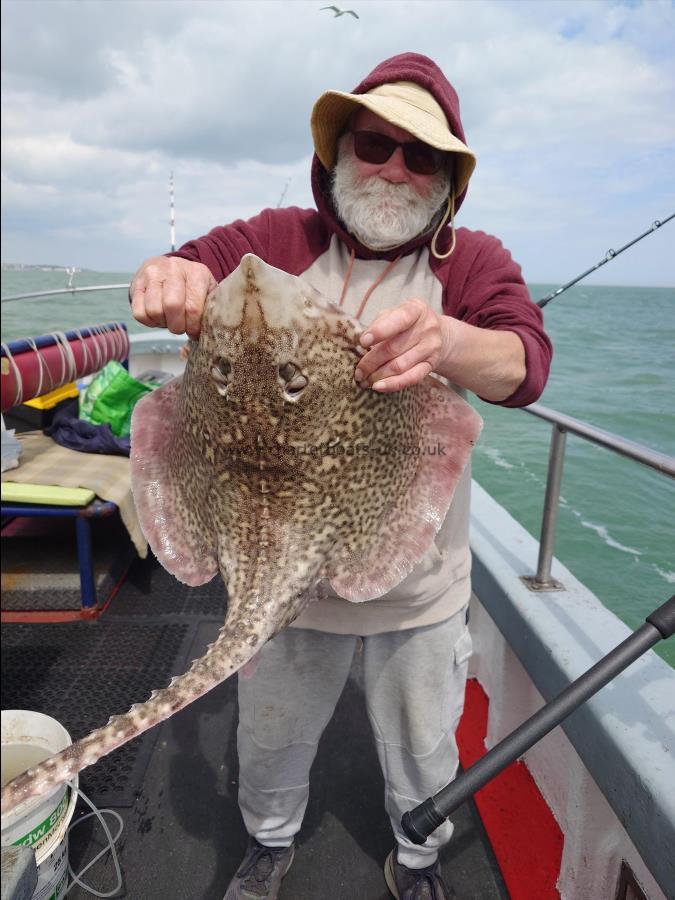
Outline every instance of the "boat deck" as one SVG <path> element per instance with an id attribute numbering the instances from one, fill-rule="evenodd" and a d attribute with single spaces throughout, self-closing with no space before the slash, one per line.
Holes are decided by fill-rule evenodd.
<path id="1" fill-rule="evenodd" d="M 237 804 L 238 772 L 236 750 L 237 692 L 234 677 L 155 729 L 81 773 L 81 786 L 99 807 L 115 808 L 125 823 L 117 846 L 124 882 L 119 896 L 142 900 L 221 900 L 248 841 Z M 98 621 L 55 624 L 7 624 L 2 629 L 2 708 L 30 708 L 56 717 L 77 738 L 168 682 L 169 675 L 182 672 L 216 635 L 225 614 L 225 593 L 219 581 L 195 590 L 179 584 L 152 559 L 135 562 L 117 597 Z M 310 799 L 293 866 L 282 884 L 281 900 L 384 900 L 389 897 L 381 867 L 392 846 L 392 833 L 383 806 L 384 785 L 363 701 L 361 670 L 357 652 L 350 677 L 335 714 L 322 739 L 312 771 Z M 469 802 L 454 815 L 455 835 L 441 855 L 444 876 L 459 900 L 502 900 L 508 896 L 474 804 Z M 70 833 L 70 861 L 76 873 L 104 846 L 100 825 L 90 818 Z M 109 853 L 83 877 L 95 890 L 107 892 L 115 886 L 115 872 Z M 83 900 L 90 895 L 76 885 L 67 896 Z M 80 799 L 73 822 L 89 810 Z M 106 817 L 114 834 L 116 823 Z"/>

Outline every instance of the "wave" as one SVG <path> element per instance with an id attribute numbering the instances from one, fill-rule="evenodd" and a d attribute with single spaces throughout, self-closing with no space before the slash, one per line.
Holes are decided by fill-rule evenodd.
<path id="1" fill-rule="evenodd" d="M 613 539 L 610 535 L 606 526 L 595 524 L 581 518 L 580 514 L 577 514 L 580 519 L 581 525 L 594 531 L 601 537 L 607 546 L 617 549 L 623 552 L 637 557 L 642 555 L 642 551 L 624 545 Z"/>
<path id="2" fill-rule="evenodd" d="M 495 448 L 487 448 L 483 447 L 482 449 L 484 454 L 496 465 L 502 468 L 509 469 L 514 469 L 514 466 L 502 457 L 499 450 Z"/>
<path id="3" fill-rule="evenodd" d="M 667 571 L 662 570 L 658 565 L 652 563 L 652 566 L 658 573 L 666 582 L 671 584 L 675 584 L 675 572 Z"/>

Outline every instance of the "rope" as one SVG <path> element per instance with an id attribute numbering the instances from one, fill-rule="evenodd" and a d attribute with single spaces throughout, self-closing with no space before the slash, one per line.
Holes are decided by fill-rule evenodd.
<path id="1" fill-rule="evenodd" d="M 98 371 L 109 358 L 121 361 L 128 356 L 129 344 L 126 330 L 116 324 L 111 327 L 107 325 L 91 326 L 89 329 L 92 340 L 88 341 L 80 329 L 73 329 L 81 346 L 83 371 Z M 57 380 L 60 385 L 74 381 L 78 378 L 78 366 L 72 343 L 64 331 L 56 331 L 49 335 L 58 349 L 60 365 L 60 375 Z M 55 390 L 56 384 L 53 375 L 34 339 L 26 338 L 26 343 L 37 356 L 39 376 L 37 386 L 31 396 L 38 397 L 50 390 Z M 20 369 L 7 343 L 1 342 L 1 347 L 15 378 L 15 389 L 11 407 L 24 403 L 25 387 Z M 48 390 L 46 386 L 47 380 L 49 384 Z"/>
<path id="2" fill-rule="evenodd" d="M 68 872 L 72 879 L 63 895 L 64 898 L 76 884 L 88 893 L 101 898 L 107 898 L 117 896 L 123 883 L 120 865 L 115 845 L 122 833 L 124 826 L 121 816 L 113 810 L 109 809 L 98 810 L 87 796 L 71 780 L 67 784 L 88 804 L 92 811 L 84 815 L 70 825 L 68 829 L 68 835 L 78 825 L 92 816 L 97 817 L 107 838 L 107 843 L 99 853 L 91 860 L 76 874 L 68 861 Z M 117 884 L 112 891 L 104 892 L 98 891 L 81 880 L 82 876 L 100 859 L 109 851 L 111 852 L 117 880 Z M 113 837 L 103 817 L 103 813 L 108 813 L 117 820 L 119 827 L 117 833 Z"/>
<path id="3" fill-rule="evenodd" d="M 54 332 L 53 335 L 56 341 L 59 351 L 61 362 L 61 382 L 64 383 L 75 381 L 77 377 L 77 365 L 72 347 L 64 332 Z M 68 365 L 68 371 L 66 371 L 66 361 Z"/>
<path id="4" fill-rule="evenodd" d="M 45 370 L 50 382 L 49 392 L 54 389 L 54 382 L 50 372 L 33 338 L 28 338 L 27 341 L 29 345 L 34 351 L 37 357 L 39 372 L 39 381 L 37 391 L 33 392 L 33 397 L 38 397 L 45 393 L 49 391 L 43 391 L 43 381 Z"/>
<path id="5" fill-rule="evenodd" d="M 2 342 L 1 346 L 6 358 L 8 359 L 9 364 L 13 369 L 16 383 L 14 400 L 9 406 L 15 406 L 20 405 L 23 401 L 23 380 L 19 369 L 7 344 Z"/>

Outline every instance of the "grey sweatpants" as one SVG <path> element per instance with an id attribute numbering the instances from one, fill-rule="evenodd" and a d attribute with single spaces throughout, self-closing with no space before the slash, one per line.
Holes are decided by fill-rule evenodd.
<path id="1" fill-rule="evenodd" d="M 366 704 L 385 781 L 385 805 L 399 848 L 399 861 L 412 869 L 434 864 L 439 848 L 451 838 L 453 827 L 449 821 L 434 832 L 423 846 L 412 845 L 399 825 L 402 813 L 436 792 L 455 776 L 459 760 L 454 735 L 462 710 L 471 643 L 464 609 L 447 621 L 424 627 L 363 637 L 363 661 Z M 359 637 L 289 627 L 264 646 L 257 669 L 251 678 L 239 677 L 239 711 L 238 745 L 240 768 L 239 803 L 246 828 L 260 843 L 270 846 L 289 846 L 301 826 L 309 795 L 309 773 L 321 735 L 330 720 L 347 679 Z"/>

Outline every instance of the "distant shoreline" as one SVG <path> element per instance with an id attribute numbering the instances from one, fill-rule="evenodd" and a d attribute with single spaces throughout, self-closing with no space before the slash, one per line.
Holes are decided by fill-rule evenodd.
<path id="1" fill-rule="evenodd" d="M 1 267 L 3 271 L 34 271 L 76 273 L 92 271 L 78 267 L 72 266 L 53 265 L 47 264 L 32 264 L 10 263 L 2 263 Z"/>

